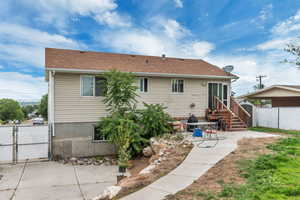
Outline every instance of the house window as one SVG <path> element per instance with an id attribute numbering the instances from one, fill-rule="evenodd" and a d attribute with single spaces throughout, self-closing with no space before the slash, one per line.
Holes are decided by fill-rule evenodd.
<path id="1" fill-rule="evenodd" d="M 105 78 L 101 77 L 85 75 L 83 76 L 81 76 L 81 96 L 103 96 L 105 95 L 106 87 L 106 82 Z"/>
<path id="2" fill-rule="evenodd" d="M 184 80 L 175 79 L 173 80 L 172 81 L 172 92 L 175 93 L 183 93 L 184 91 Z"/>
<path id="3" fill-rule="evenodd" d="M 106 88 L 106 79 L 102 77 L 95 77 L 95 96 L 105 96 Z"/>
<path id="4" fill-rule="evenodd" d="M 81 79 L 81 96 L 94 96 L 94 76 L 82 76 Z"/>
<path id="5" fill-rule="evenodd" d="M 140 78 L 140 91 L 143 92 L 148 92 L 148 78 Z"/>

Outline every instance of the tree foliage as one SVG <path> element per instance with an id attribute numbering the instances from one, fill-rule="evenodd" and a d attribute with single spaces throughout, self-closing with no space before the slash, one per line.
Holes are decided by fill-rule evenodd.
<path id="1" fill-rule="evenodd" d="M 38 108 L 38 112 L 44 119 L 48 119 L 48 94 L 47 94 L 43 96 L 41 100 Z"/>
<path id="2" fill-rule="evenodd" d="M 286 51 L 292 55 L 293 59 L 287 59 L 284 61 L 290 63 L 295 64 L 300 70 L 300 45 L 296 43 L 289 43 L 291 44 L 287 44 L 287 48 L 285 48 L 285 52 Z"/>
<path id="3" fill-rule="evenodd" d="M 137 86 L 135 84 L 135 77 L 130 73 L 126 73 L 113 70 L 105 74 L 107 85 L 104 101 L 110 113 L 108 116 L 101 119 L 97 126 L 98 134 L 105 137 L 109 141 L 117 146 L 118 152 L 118 161 L 120 166 L 127 166 L 127 163 L 130 158 L 139 154 L 146 145 L 148 144 L 151 137 L 161 135 L 168 132 L 170 129 L 168 123 L 171 117 L 164 112 L 164 107 L 160 105 L 152 105 L 144 104 L 145 109 L 139 110 L 136 109 Z"/>
<path id="4" fill-rule="evenodd" d="M 22 110 L 24 114 L 25 118 L 28 118 L 28 115 L 32 113 L 38 109 L 38 106 L 36 105 L 27 105 L 25 106 L 24 107 L 23 105 Z"/>
<path id="5" fill-rule="evenodd" d="M 24 119 L 24 115 L 20 105 L 18 102 L 12 99 L 0 99 L 0 119 L 1 121 L 18 120 L 22 120 Z"/>
<path id="6" fill-rule="evenodd" d="M 258 85 L 254 85 L 254 89 L 257 90 L 264 89 L 265 87 L 265 85 L 263 84 L 256 84 Z"/>
<path id="7" fill-rule="evenodd" d="M 170 116 L 166 113 L 163 111 L 167 108 L 159 104 L 148 104 L 144 103 L 144 107 L 146 108 L 139 111 L 140 115 L 139 117 L 140 121 L 140 125 L 142 126 L 142 133 L 145 138 L 149 139 L 152 137 L 154 137 L 162 135 L 171 131 L 171 126 L 170 128 L 169 122 L 172 120 Z"/>
<path id="8" fill-rule="evenodd" d="M 104 74 L 104 75 L 107 81 L 107 87 L 104 102 L 107 106 L 109 111 L 112 113 L 118 112 L 122 112 L 123 113 L 132 109 L 136 103 L 137 92 L 137 86 L 135 86 L 135 78 L 132 73 L 127 73 L 114 70 L 111 71 Z"/>

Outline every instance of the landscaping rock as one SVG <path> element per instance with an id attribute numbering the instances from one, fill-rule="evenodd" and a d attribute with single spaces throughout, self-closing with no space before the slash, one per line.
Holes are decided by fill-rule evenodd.
<path id="1" fill-rule="evenodd" d="M 149 146 L 143 149 L 143 155 L 146 157 L 151 157 L 153 155 L 153 151 L 151 147 Z"/>
<path id="2" fill-rule="evenodd" d="M 96 166 L 102 165 L 102 164 L 107 166 L 112 165 L 117 165 L 117 162 L 115 158 L 104 157 L 102 160 L 102 158 L 100 159 L 96 157 L 81 158 L 71 157 L 73 158 L 63 160 L 59 160 L 57 161 L 64 164 L 68 164 L 69 163 L 75 165 L 98 165 Z"/>
<path id="3" fill-rule="evenodd" d="M 155 169 L 156 165 L 154 164 L 152 164 L 148 166 L 139 172 L 139 174 L 146 174 L 151 173 L 152 170 Z"/>
<path id="4" fill-rule="evenodd" d="M 117 195 L 120 191 L 123 188 L 119 186 L 111 186 L 107 188 L 106 188 L 102 194 L 92 199 L 93 200 L 100 200 L 111 199 Z"/>

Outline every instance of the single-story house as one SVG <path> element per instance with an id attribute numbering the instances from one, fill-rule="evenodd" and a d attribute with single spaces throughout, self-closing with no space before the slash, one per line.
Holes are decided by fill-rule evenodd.
<path id="1" fill-rule="evenodd" d="M 204 118 L 206 109 L 214 106 L 214 96 L 218 96 L 225 105 L 229 107 L 231 90 L 231 82 L 238 77 L 216 66 L 199 59 L 170 58 L 165 56 L 150 56 L 108 53 L 84 51 L 46 48 L 45 53 L 45 62 L 46 78 L 49 86 L 48 97 L 49 101 L 48 112 L 49 116 L 48 119 L 51 126 L 53 135 L 52 144 L 54 155 L 71 156 L 88 156 L 105 154 L 109 154 L 113 151 L 113 147 L 104 141 L 96 141 L 94 137 L 94 127 L 96 123 L 102 117 L 107 115 L 105 104 L 103 102 L 103 93 L 102 88 L 103 79 L 100 75 L 110 70 L 114 69 L 125 72 L 132 72 L 136 77 L 136 82 L 139 87 L 138 91 L 139 97 L 138 107 L 142 107 L 144 102 L 151 104 L 162 104 L 167 107 L 167 111 L 173 118 L 187 118 L 191 113 L 200 118 Z"/>
<path id="2" fill-rule="evenodd" d="M 239 98 L 248 99 L 260 99 L 271 100 L 272 106 L 273 107 L 296 107 L 300 106 L 300 85 L 275 85 L 268 87 L 242 96 Z"/>

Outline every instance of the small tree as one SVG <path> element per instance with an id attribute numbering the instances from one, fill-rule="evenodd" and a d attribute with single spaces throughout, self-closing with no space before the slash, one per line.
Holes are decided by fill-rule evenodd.
<path id="1" fill-rule="evenodd" d="M 127 73 L 114 70 L 111 71 L 104 74 L 104 75 L 107 81 L 106 95 L 105 96 L 104 102 L 107 106 L 109 111 L 112 113 L 119 112 L 119 113 L 123 113 L 129 110 L 133 109 L 137 101 L 136 99 L 137 95 L 136 90 L 137 92 L 137 86 L 135 86 L 135 78 L 132 73 Z"/>
<path id="2" fill-rule="evenodd" d="M 41 116 L 42 115 L 43 118 L 48 119 L 48 94 L 47 94 L 43 96 L 40 103 L 38 107 L 38 112 Z"/>
<path id="3" fill-rule="evenodd" d="M 113 70 L 104 74 L 106 81 L 107 86 L 104 101 L 111 115 L 103 119 L 99 122 L 100 132 L 106 136 L 110 142 L 116 145 L 118 149 L 118 162 L 120 167 L 127 167 L 130 156 L 130 151 L 129 146 L 135 142 L 136 137 L 139 137 L 138 129 L 139 127 L 136 123 L 132 118 L 132 112 L 135 108 L 137 93 L 137 86 L 135 86 L 135 77 L 130 73 L 126 73 L 114 70 Z"/>
<path id="4" fill-rule="evenodd" d="M 12 99 L 0 99 L 0 119 L 1 121 L 16 120 L 22 120 L 24 119 L 24 115 L 20 105 L 18 102 Z"/>

